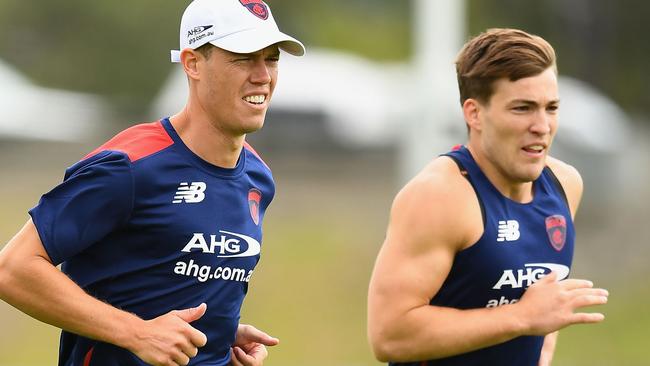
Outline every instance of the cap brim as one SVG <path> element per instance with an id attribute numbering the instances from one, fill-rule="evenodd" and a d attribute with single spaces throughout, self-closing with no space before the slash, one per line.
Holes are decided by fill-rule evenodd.
<path id="1" fill-rule="evenodd" d="M 301 42 L 290 36 L 278 31 L 274 32 L 269 32 L 268 30 L 254 29 L 247 29 L 249 30 L 240 31 L 210 42 L 212 44 L 220 48 L 231 52 L 240 53 L 250 53 L 258 51 L 272 45 L 277 44 L 279 48 L 288 53 L 297 56 L 303 56 L 305 53 L 305 47 Z"/>
<path id="2" fill-rule="evenodd" d="M 301 42 L 294 38 L 279 31 L 273 32 L 268 32 L 268 30 L 253 29 L 250 29 L 230 34 L 219 39 L 209 42 L 215 46 L 228 51 L 236 53 L 250 53 L 258 51 L 272 45 L 277 44 L 280 49 L 290 54 L 297 56 L 303 56 L 305 53 L 305 47 Z M 180 50 L 171 50 L 171 62 L 176 63 L 180 62 Z"/>

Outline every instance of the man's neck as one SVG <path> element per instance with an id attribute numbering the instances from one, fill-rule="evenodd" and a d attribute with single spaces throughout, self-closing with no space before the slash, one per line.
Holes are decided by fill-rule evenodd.
<path id="1" fill-rule="evenodd" d="M 221 130 L 207 119 L 205 115 L 192 113 L 186 108 L 179 113 L 171 117 L 170 120 L 174 128 L 184 143 L 191 151 L 204 160 L 214 165 L 224 168 L 234 168 L 237 164 L 246 135 L 232 136 Z"/>
<path id="2" fill-rule="evenodd" d="M 477 164 L 481 170 L 496 189 L 504 196 L 516 202 L 523 203 L 527 203 L 532 201 L 534 197 L 533 190 L 533 182 L 516 182 L 509 179 L 507 175 L 502 172 L 480 151 L 468 144 L 468 148 Z"/>

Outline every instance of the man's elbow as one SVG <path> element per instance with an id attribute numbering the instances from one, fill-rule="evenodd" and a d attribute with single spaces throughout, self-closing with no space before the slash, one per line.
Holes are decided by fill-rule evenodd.
<path id="1" fill-rule="evenodd" d="M 395 348 L 391 346 L 390 342 L 379 341 L 371 342 L 372 351 L 374 355 L 377 360 L 384 363 L 392 361 L 397 361 L 399 357 L 396 357 L 396 353 L 397 353 Z"/>
<path id="2" fill-rule="evenodd" d="M 407 357 L 405 353 L 406 349 L 404 344 L 400 340 L 399 338 L 392 335 L 385 329 L 380 330 L 378 329 L 371 329 L 368 334 L 370 345 L 376 359 L 381 362 L 388 362 L 405 361 Z"/>
<path id="3" fill-rule="evenodd" d="M 9 276 L 7 264 L 5 257 L 1 251 L 0 253 L 0 299 L 4 299 L 7 286 L 8 286 L 8 280 Z"/>
<path id="4" fill-rule="evenodd" d="M 7 301 L 7 297 L 11 295 L 11 290 L 21 283 L 19 270 L 24 263 L 11 256 L 13 255 L 6 250 L 2 250 L 0 253 L 0 299 Z"/>

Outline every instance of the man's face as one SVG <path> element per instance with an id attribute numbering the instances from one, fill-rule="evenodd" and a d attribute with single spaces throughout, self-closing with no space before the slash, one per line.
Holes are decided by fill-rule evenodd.
<path id="1" fill-rule="evenodd" d="M 504 78 L 494 82 L 494 92 L 488 104 L 479 106 L 480 111 L 479 116 L 481 129 L 479 137 L 482 150 L 490 164 L 506 182 L 513 183 L 529 182 L 538 178 L 544 168 L 547 155 L 558 126 L 558 115 L 559 99 L 556 73 L 552 67 L 537 75 L 512 82 Z"/>
<path id="2" fill-rule="evenodd" d="M 230 135 L 239 135 L 256 131 L 262 127 L 272 94 L 276 84 L 278 71 L 279 51 L 277 46 L 273 45 L 256 52 L 247 54 L 238 54 L 223 50 L 215 47 L 208 59 L 203 58 L 204 65 L 201 80 L 198 86 L 199 102 L 210 118 L 213 126 Z"/>

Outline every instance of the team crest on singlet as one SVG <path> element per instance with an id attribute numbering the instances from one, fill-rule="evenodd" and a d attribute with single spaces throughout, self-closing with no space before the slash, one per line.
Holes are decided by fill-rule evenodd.
<path id="1" fill-rule="evenodd" d="M 256 188 L 251 188 L 248 193 L 248 202 L 250 214 L 253 221 L 256 225 L 259 225 L 259 212 L 261 197 L 261 191 Z"/>
<path id="2" fill-rule="evenodd" d="M 551 245 L 557 251 L 561 251 L 564 246 L 566 239 L 566 232 L 567 226 L 565 217 L 562 215 L 553 215 L 546 218 L 545 222 L 547 234 Z"/>
<path id="3" fill-rule="evenodd" d="M 250 12 L 259 18 L 265 20 L 268 18 L 269 13 L 268 9 L 266 5 L 263 1 L 259 0 L 239 0 L 241 4 L 247 8 Z"/>

